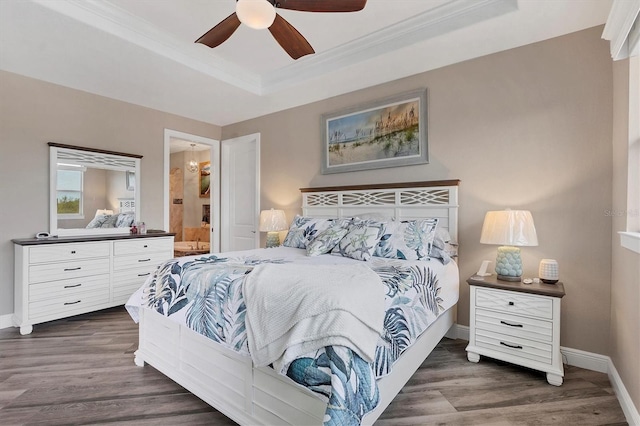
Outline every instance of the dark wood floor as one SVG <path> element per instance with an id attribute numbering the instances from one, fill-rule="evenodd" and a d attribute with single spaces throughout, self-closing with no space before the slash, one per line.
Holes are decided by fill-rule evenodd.
<path id="1" fill-rule="evenodd" d="M 149 366 L 140 369 L 133 364 L 133 353 L 137 347 L 137 328 L 122 307 L 34 326 L 32 335 L 20 336 L 16 328 L 0 330 L 0 425 L 74 425 L 103 423 L 135 425 L 236 425 L 228 419 Z M 566 369 L 565 383 L 560 388 L 546 384 L 544 374 L 483 358 L 478 365 L 466 361 L 465 341 L 444 339 L 380 418 L 379 425 L 573 425 L 626 425 L 624 416 L 606 375 L 572 367 Z"/>

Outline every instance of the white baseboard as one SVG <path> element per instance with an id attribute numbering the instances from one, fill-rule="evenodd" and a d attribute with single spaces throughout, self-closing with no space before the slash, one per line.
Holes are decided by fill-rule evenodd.
<path id="1" fill-rule="evenodd" d="M 640 415 L 624 385 L 610 357 L 580 350 L 565 347 L 561 347 L 561 353 L 565 364 L 603 373 L 607 374 L 629 425 L 640 425 Z M 447 337 L 469 340 L 469 327 L 464 325 L 454 324 L 447 335 Z"/>
<path id="2" fill-rule="evenodd" d="M 563 358 L 563 362 L 569 365 L 603 373 L 608 373 L 609 369 L 609 365 L 611 362 L 610 358 L 607 356 L 561 346 L 560 350 Z"/>
<path id="3" fill-rule="evenodd" d="M 0 329 L 8 328 L 14 326 L 13 321 L 13 315 L 11 314 L 6 314 L 8 315 L 4 315 L 0 316 Z"/>
<path id="4" fill-rule="evenodd" d="M 611 359 L 608 356 L 608 375 L 627 421 L 629 425 L 640 425 L 640 415 L 622 381 Z"/>

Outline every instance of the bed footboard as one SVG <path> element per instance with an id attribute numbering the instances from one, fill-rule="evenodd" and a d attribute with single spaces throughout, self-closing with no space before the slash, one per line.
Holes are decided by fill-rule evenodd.
<path id="1" fill-rule="evenodd" d="M 222 413 L 242 425 L 287 425 L 321 425 L 326 404 L 310 391 L 296 384 L 288 378 L 277 374 L 269 368 L 254 368 L 249 357 L 240 355 L 193 331 L 149 309 L 140 309 L 139 349 L 135 352 L 135 362 L 138 367 L 148 363 Z"/>
<path id="2" fill-rule="evenodd" d="M 139 349 L 135 353 L 135 364 L 141 366 L 148 363 L 222 413 L 242 425 L 322 425 L 326 404 L 307 389 L 268 368 L 254 368 L 249 357 L 240 355 L 193 331 L 149 309 L 140 309 Z M 402 356 L 394 366 L 393 372 L 379 381 L 380 403 L 376 409 L 364 417 L 362 424 L 373 424 L 449 329 L 455 320 L 455 305 L 439 317 Z"/>

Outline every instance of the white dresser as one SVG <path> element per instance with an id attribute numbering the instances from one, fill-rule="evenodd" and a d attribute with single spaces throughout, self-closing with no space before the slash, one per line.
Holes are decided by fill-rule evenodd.
<path id="1" fill-rule="evenodd" d="M 161 233 L 130 236 L 62 238 L 47 240 L 25 239 L 13 240 L 15 247 L 14 323 L 23 335 L 31 333 L 35 324 L 124 304 L 130 295 L 137 290 L 160 263 L 173 257 L 173 234 Z"/>
<path id="2" fill-rule="evenodd" d="M 562 385 L 564 373 L 560 349 L 560 317 L 561 299 L 565 294 L 563 284 L 524 284 L 520 282 L 499 281 L 493 276 L 484 278 L 472 277 L 467 281 L 470 285 L 470 327 L 469 344 L 466 349 L 469 361 L 478 362 L 482 355 L 545 372 L 549 383 L 558 386 Z"/>

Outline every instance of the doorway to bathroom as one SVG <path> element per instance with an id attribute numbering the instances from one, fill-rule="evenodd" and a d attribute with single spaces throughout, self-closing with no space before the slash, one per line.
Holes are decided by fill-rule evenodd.
<path id="1" fill-rule="evenodd" d="M 164 158 L 164 228 L 175 234 L 174 253 L 176 257 L 220 251 L 220 142 L 216 140 L 167 129 L 165 129 Z"/>

